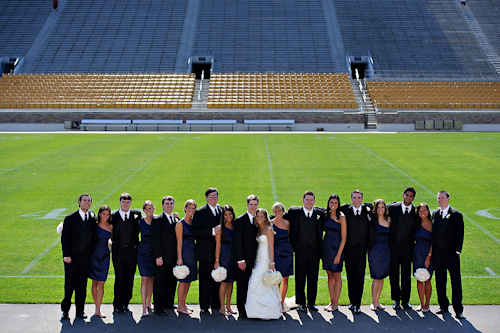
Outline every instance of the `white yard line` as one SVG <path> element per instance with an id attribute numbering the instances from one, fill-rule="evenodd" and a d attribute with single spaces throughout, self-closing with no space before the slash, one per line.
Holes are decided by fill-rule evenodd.
<path id="1" fill-rule="evenodd" d="M 274 173 L 272 165 L 271 157 L 268 146 L 265 133 L 264 135 L 263 133 L 264 144 L 265 143 L 266 154 L 268 162 L 270 178 L 271 182 L 272 189 L 274 202 L 278 202 L 278 198 L 276 186 L 275 182 Z"/>

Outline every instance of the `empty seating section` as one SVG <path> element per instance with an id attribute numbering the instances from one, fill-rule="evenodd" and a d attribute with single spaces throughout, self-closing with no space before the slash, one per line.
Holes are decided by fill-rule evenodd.
<path id="1" fill-rule="evenodd" d="M 488 81 L 375 81 L 367 81 L 367 88 L 372 100 L 376 103 L 378 109 L 500 109 L 500 82 Z"/>
<path id="2" fill-rule="evenodd" d="M 202 0 L 200 4 L 199 16 L 192 49 L 195 55 L 215 56 L 214 70 L 221 73 L 253 72 L 346 72 L 345 67 L 337 68 L 331 54 L 330 43 L 325 24 L 325 15 L 322 0 L 304 0 L 300 1 L 278 0 Z"/>
<path id="3" fill-rule="evenodd" d="M 45 0 L 26 0 L 24 1 L 0 1 L 0 57 L 6 56 L 11 57 L 20 57 L 25 56 L 38 34 L 40 30 L 46 21 L 47 17 L 51 14 L 52 8 L 49 1 Z"/>
<path id="4" fill-rule="evenodd" d="M 127 108 L 190 108 L 195 84 L 195 74 L 19 74 L 17 75 L 5 75 L 0 78 L 0 108 Z"/>
<path id="5" fill-rule="evenodd" d="M 478 1 L 471 1 L 467 3 L 467 5 L 473 13 L 475 17 L 481 25 L 481 27 L 486 35 L 490 36 L 489 40 L 491 44 L 495 47 L 497 53 L 500 54 L 500 38 L 497 37 L 500 36 L 499 4 L 497 0 L 480 0 Z"/>
<path id="6" fill-rule="evenodd" d="M 187 0 L 128 0 L 124 1 L 108 0 L 66 0 L 64 6 L 58 13 L 54 25 L 38 53 L 23 70 L 23 73 L 170 73 L 174 72 L 186 8 Z M 44 1 L 46 5 L 50 9 L 50 1 Z"/>
<path id="7" fill-rule="evenodd" d="M 356 109 L 357 105 L 350 81 L 347 74 L 318 73 L 314 74 L 236 74 L 213 74 L 211 77 L 207 103 L 207 108 L 274 108 L 289 109 L 293 108 L 342 109 Z"/>

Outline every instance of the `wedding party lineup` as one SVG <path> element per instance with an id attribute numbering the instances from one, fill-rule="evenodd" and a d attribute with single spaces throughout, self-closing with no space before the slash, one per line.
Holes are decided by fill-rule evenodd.
<path id="1" fill-rule="evenodd" d="M 108 204 L 100 206 L 95 212 L 91 210 L 92 196 L 84 192 L 78 199 L 78 209 L 64 218 L 57 228 L 61 241 L 64 270 L 64 297 L 61 303 L 62 320 L 69 319 L 73 294 L 77 317 L 87 319 L 84 309 L 89 278 L 97 317 L 105 318 L 107 314 L 100 311 L 111 261 L 114 269 L 113 303 L 114 315 L 127 314 L 133 294 L 134 277 L 138 267 L 141 279 L 142 316 L 167 316 L 167 309 L 174 309 L 179 313 L 190 315 L 194 310 L 185 302 L 192 282 L 198 280 L 199 304 L 200 312 L 206 315 L 219 315 L 266 320 L 280 319 L 287 311 L 319 311 L 316 302 L 320 269 L 326 271 L 330 303 L 323 308 L 330 312 L 338 311 L 340 295 L 343 291 L 341 273 L 345 269 L 350 312 L 360 314 L 367 262 L 372 281 L 370 311 L 382 311 L 386 308 L 379 302 L 385 278 L 388 277 L 393 310 L 412 309 L 410 298 L 412 284 L 416 284 L 420 304 L 416 305 L 416 311 L 430 312 L 430 300 L 433 295 L 431 280 L 434 274 L 439 314 L 448 313 L 450 304 L 457 319 L 463 319 L 462 288 L 460 261 L 464 238 L 464 221 L 461 213 L 449 205 L 450 192 L 438 191 L 435 203 L 414 204 L 416 189 L 409 187 L 403 190 L 401 200 L 389 202 L 378 198 L 372 203 L 363 201 L 363 192 L 358 189 L 352 191 L 349 204 L 343 203 L 337 194 L 317 200 L 314 192 L 306 191 L 302 196 L 302 205 L 287 208 L 278 201 L 268 210 L 259 206 L 259 197 L 253 193 L 246 198 L 246 212 L 237 215 L 232 206 L 219 204 L 219 194 L 216 188 L 208 187 L 203 205 L 190 198 L 182 205 L 182 214 L 174 212 L 175 200 L 173 196 L 164 196 L 158 209 L 150 199 L 142 203 L 142 210 L 131 209 L 132 195 L 124 192 L 119 197 L 120 208 L 113 212 Z M 295 283 L 295 301 L 286 298 L 291 275 Z M 451 282 L 451 303 L 447 296 L 448 274 Z M 230 304 L 235 284 L 236 288 L 236 306 Z"/>

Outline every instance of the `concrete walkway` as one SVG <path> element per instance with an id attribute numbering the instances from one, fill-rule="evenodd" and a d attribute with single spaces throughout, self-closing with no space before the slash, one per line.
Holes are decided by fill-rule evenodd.
<path id="1" fill-rule="evenodd" d="M 103 305 L 102 313 L 108 316 L 103 319 L 93 316 L 94 305 L 88 303 L 85 309 L 89 319 L 75 319 L 74 304 L 70 311 L 70 320 L 60 321 L 60 306 L 56 304 L 0 304 L 0 332 L 21 332 L 25 333 L 36 332 L 155 332 L 159 331 L 172 332 L 267 332 L 315 332 L 320 333 L 333 331 L 354 332 L 437 332 L 441 333 L 476 332 L 500 332 L 500 306 L 465 306 L 464 313 L 467 319 L 459 321 L 455 319 L 452 312 L 445 315 L 436 315 L 437 306 L 431 306 L 431 312 L 424 314 L 412 310 L 408 311 L 400 310 L 396 312 L 388 305 L 385 311 L 372 312 L 368 306 L 362 306 L 362 314 L 353 316 L 346 306 L 341 306 L 339 311 L 332 313 L 324 311 L 324 307 L 320 307 L 320 311 L 306 314 L 293 310 L 286 314 L 279 320 L 266 321 L 246 319 L 235 316 L 226 318 L 218 313 L 211 315 L 200 315 L 199 306 L 195 305 L 191 306 L 195 311 L 191 316 L 180 314 L 170 309 L 167 318 L 153 314 L 148 317 L 141 318 L 142 305 L 130 305 L 131 312 L 123 315 L 113 314 L 111 305 Z"/>

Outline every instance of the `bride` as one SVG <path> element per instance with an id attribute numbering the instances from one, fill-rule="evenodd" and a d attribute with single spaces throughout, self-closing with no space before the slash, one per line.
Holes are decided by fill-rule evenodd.
<path id="1" fill-rule="evenodd" d="M 248 318 L 271 319 L 279 319 L 281 316 L 281 301 L 279 289 L 277 285 L 270 287 L 264 284 L 263 275 L 269 270 L 275 270 L 274 255 L 274 233 L 269 219 L 268 212 L 261 208 L 256 211 L 255 219 L 259 227 L 257 235 L 258 249 L 254 267 L 250 277 L 246 302 L 245 307 Z"/>

